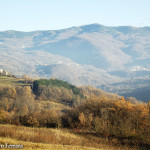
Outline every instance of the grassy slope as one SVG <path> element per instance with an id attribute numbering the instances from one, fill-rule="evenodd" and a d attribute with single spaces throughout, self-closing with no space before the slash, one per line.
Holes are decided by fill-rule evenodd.
<path id="1" fill-rule="evenodd" d="M 20 79 L 11 77 L 0 76 L 0 86 L 6 87 L 7 86 L 17 86 L 30 85 L 28 84 L 24 84 L 23 81 L 24 83 L 24 79 Z"/>
<path id="2" fill-rule="evenodd" d="M 7 143 L 10 144 L 14 144 L 23 145 L 25 150 L 32 149 L 42 149 L 61 150 L 97 150 L 95 149 L 104 150 L 120 150 L 120 148 L 126 150 L 129 150 L 129 148 L 124 148 L 126 147 L 121 148 L 122 147 L 118 148 L 114 147 L 109 143 L 106 144 L 103 139 L 98 138 L 94 138 L 91 136 L 83 136 L 78 134 L 72 133 L 68 130 L 64 129 L 57 129 L 37 128 L 32 128 L 19 126 L 9 125 L 4 125 L 0 124 L 0 143 L 3 144 Z"/>
<path id="3" fill-rule="evenodd" d="M 80 149 L 87 150 L 96 150 L 96 148 L 84 147 L 86 146 L 79 145 L 81 140 L 81 138 L 79 136 L 72 134 L 68 132 L 64 132 L 60 130 L 54 129 L 36 128 L 19 127 L 10 125 L 0 125 L 0 143 L 3 144 L 7 143 L 10 144 L 14 144 L 23 145 L 24 147 L 24 149 L 42 149 L 61 150 L 69 150 L 71 149 L 76 150 Z M 78 145 L 74 144 L 78 142 Z"/>
<path id="4" fill-rule="evenodd" d="M 35 143 L 31 142 L 27 142 L 15 140 L 16 139 L 6 138 L 0 137 L 0 143 L 5 145 L 5 143 L 7 143 L 13 145 L 13 144 L 16 145 L 23 145 L 24 148 L 22 149 L 26 150 L 30 150 L 34 149 L 39 150 L 43 149 L 46 150 L 99 150 L 96 148 L 92 148 L 81 146 L 71 146 L 67 145 L 51 144 Z"/>

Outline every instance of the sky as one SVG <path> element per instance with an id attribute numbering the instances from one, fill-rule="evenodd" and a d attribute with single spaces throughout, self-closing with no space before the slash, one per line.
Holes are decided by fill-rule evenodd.
<path id="1" fill-rule="evenodd" d="M 54 30 L 72 27 L 73 26 L 77 26 L 96 23 L 107 26 L 127 26 L 125 25 L 140 27 L 146 26 L 150 26 L 150 0 L 0 0 L 0 31 L 11 30 L 24 31 L 47 30 Z"/>

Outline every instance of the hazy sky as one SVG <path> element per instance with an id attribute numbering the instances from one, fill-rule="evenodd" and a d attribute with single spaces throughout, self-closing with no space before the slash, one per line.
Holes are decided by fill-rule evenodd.
<path id="1" fill-rule="evenodd" d="M 59 29 L 88 24 L 97 23 L 108 26 L 120 26 L 124 25 L 137 26 L 150 26 L 150 0 L 0 0 L 0 31 L 9 30 L 29 31 L 36 30 L 44 30 Z"/>

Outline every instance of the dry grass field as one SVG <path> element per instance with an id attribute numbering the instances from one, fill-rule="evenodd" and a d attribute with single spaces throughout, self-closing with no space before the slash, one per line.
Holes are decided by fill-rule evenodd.
<path id="1" fill-rule="evenodd" d="M 49 144 L 37 143 L 29 142 L 19 141 L 14 139 L 8 138 L 4 138 L 0 137 L 0 143 L 5 145 L 6 143 L 10 144 L 9 143 L 12 145 L 23 145 L 23 149 L 26 150 L 30 150 L 34 149 L 39 150 L 43 149 L 44 150 L 98 150 L 98 148 L 92 148 L 81 146 L 64 145 L 54 144 Z M 9 149 L 13 149 L 11 148 L 6 148 Z"/>
<path id="2" fill-rule="evenodd" d="M 115 147 L 108 142 L 108 143 L 102 139 L 98 138 L 92 138 L 92 136 L 84 136 L 72 133 L 68 130 L 64 129 L 57 129 L 37 128 L 32 128 L 19 126 L 9 125 L 2 125 L 1 123 L 0 128 L 0 144 L 2 145 L 7 143 L 11 145 L 23 145 L 23 149 L 25 150 L 34 149 L 38 150 L 42 149 L 53 150 L 123 150 L 131 150 L 127 147 Z"/>

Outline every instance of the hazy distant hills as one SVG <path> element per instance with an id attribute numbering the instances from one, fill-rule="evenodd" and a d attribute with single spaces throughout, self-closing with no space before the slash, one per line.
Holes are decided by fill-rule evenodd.
<path id="1" fill-rule="evenodd" d="M 149 52 L 150 46 L 149 44 L 150 40 L 149 35 L 150 37 L 150 28 L 145 28 L 123 27 L 107 27 L 96 24 L 84 26 L 79 27 L 75 27 L 68 29 L 56 31 L 39 32 L 39 34 L 33 38 L 33 45 L 28 49 L 33 50 L 44 50 L 53 54 L 61 55 L 61 56 L 69 58 L 74 61 L 81 64 L 92 65 L 99 68 L 109 69 L 115 69 L 119 67 L 130 66 L 140 64 L 142 63 L 144 66 L 148 64 L 150 55 Z"/>
<path id="2" fill-rule="evenodd" d="M 18 75 L 27 74 L 30 76 L 48 78 L 53 77 L 65 80 L 77 85 L 93 85 L 113 92 L 120 93 L 124 90 L 125 93 L 136 89 L 141 88 L 149 87 L 148 83 L 150 75 L 150 27 L 145 27 L 139 28 L 127 26 L 115 27 L 108 27 L 97 24 L 91 24 L 78 27 L 74 27 L 66 29 L 58 30 L 36 31 L 30 32 L 8 31 L 0 32 L 0 67 Z M 125 81 L 133 81 L 132 89 L 130 89 L 130 82 Z"/>

